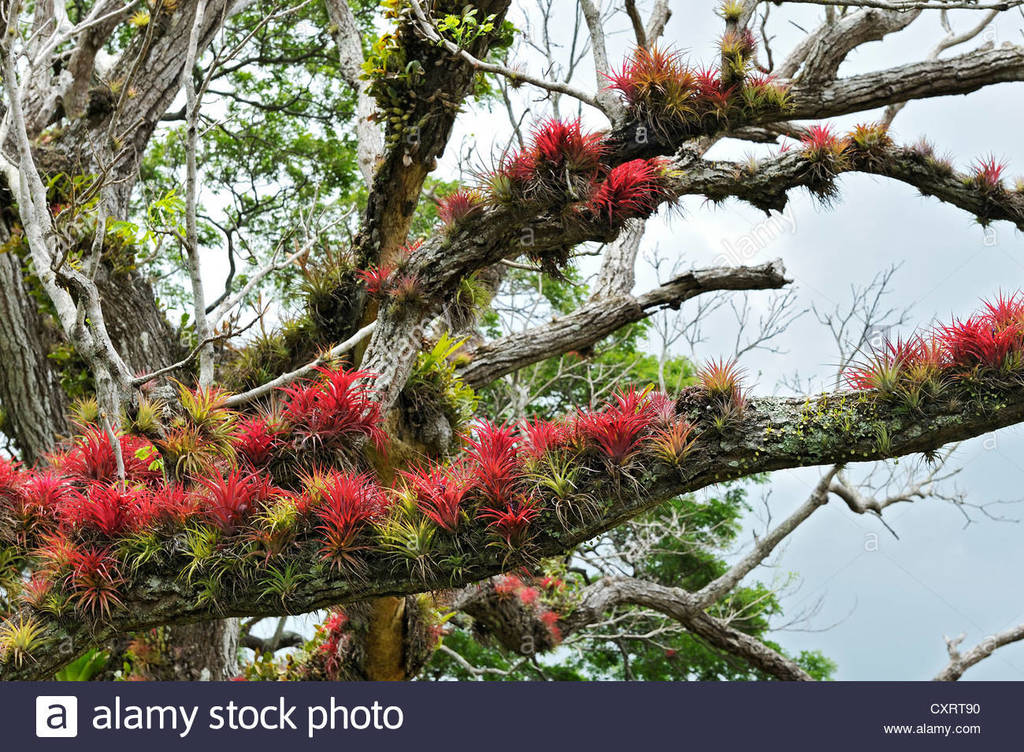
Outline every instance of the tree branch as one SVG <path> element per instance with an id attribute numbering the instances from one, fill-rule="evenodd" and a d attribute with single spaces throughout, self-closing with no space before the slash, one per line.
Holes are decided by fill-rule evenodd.
<path id="1" fill-rule="evenodd" d="M 601 619 L 606 612 L 617 606 L 632 605 L 650 608 L 675 620 L 688 630 L 715 647 L 743 659 L 754 667 L 781 680 L 794 681 L 809 681 L 813 678 L 794 662 L 755 638 L 708 614 L 698 599 L 692 594 L 682 589 L 628 577 L 602 577 L 583 591 L 583 599 L 566 620 L 566 631 L 573 631 Z"/>
<path id="2" fill-rule="evenodd" d="M 788 283 L 781 260 L 753 267 L 719 267 L 691 271 L 637 297 L 627 294 L 593 299 L 571 313 L 557 318 L 547 324 L 503 337 L 480 346 L 472 354 L 472 359 L 460 368 L 460 375 L 470 386 L 479 387 L 535 362 L 573 350 L 584 350 L 624 326 L 640 320 L 665 307 L 677 308 L 686 300 L 710 291 L 733 290 L 777 289 Z"/>
<path id="3" fill-rule="evenodd" d="M 320 557 L 318 541 L 300 542 L 288 555 L 299 571 L 308 572 L 285 598 L 264 598 L 260 572 L 223 572 L 216 599 L 196 599 L 194 589 L 179 573 L 189 564 L 180 542 L 168 541 L 167 557 L 132 579 L 118 595 L 124 603 L 104 622 L 45 619 L 42 637 L 46 643 L 24 666 L 4 666 L 6 678 L 46 678 L 90 646 L 117 632 L 132 631 L 170 623 L 187 623 L 225 616 L 268 616 L 302 612 L 382 595 L 399 595 L 460 586 L 490 577 L 537 558 L 562 554 L 654 506 L 677 495 L 747 475 L 793 467 L 864 461 L 923 452 L 1024 421 L 1024 390 L 987 389 L 974 384 L 973 399 L 949 399 L 927 404 L 913 417 L 865 392 L 829 393 L 806 399 L 752 398 L 739 418 L 721 431 L 706 429 L 681 466 L 668 466 L 652 459 L 639 460 L 629 471 L 632 482 L 615 481 L 602 463 L 582 459 L 579 492 L 603 501 L 599 514 L 565 528 L 549 515 L 539 521 L 529 547 L 517 552 L 481 544 L 481 527 L 469 524 L 452 542 L 465 554 L 424 569 L 412 564 L 401 568 L 387 553 L 372 548 L 365 551 L 365 576 L 359 577 L 317 566 Z"/>

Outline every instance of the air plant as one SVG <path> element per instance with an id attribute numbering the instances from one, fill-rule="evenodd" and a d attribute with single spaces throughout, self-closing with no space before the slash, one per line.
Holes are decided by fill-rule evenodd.
<path id="1" fill-rule="evenodd" d="M 168 430 L 165 436 L 156 442 L 165 461 L 168 472 L 178 480 L 207 474 L 221 455 L 217 449 L 208 445 L 198 428 L 192 425 L 182 424 Z"/>
<path id="2" fill-rule="evenodd" d="M 521 548 L 526 541 L 531 523 L 539 516 L 538 499 L 531 495 L 517 494 L 506 506 L 482 508 L 479 513 L 481 518 L 488 520 L 488 529 L 503 540 L 505 544 L 511 548 Z"/>
<path id="3" fill-rule="evenodd" d="M 920 336 L 916 355 L 903 366 L 902 381 L 897 390 L 898 396 L 911 411 L 920 410 L 925 399 L 937 397 L 946 387 L 947 379 L 944 370 L 946 360 L 940 344 L 933 336 Z"/>
<path id="4" fill-rule="evenodd" d="M 837 136 L 830 124 L 811 126 L 801 140 L 803 157 L 810 163 L 807 186 L 815 195 L 824 200 L 830 199 L 836 195 L 835 177 L 848 167 L 848 140 Z"/>
<path id="5" fill-rule="evenodd" d="M 552 171 L 556 175 L 561 176 L 563 171 L 592 179 L 601 168 L 607 149 L 602 142 L 603 134 L 584 131 L 579 120 L 562 121 L 557 119 L 549 119 L 541 123 L 534 131 L 532 137 L 532 153 L 534 177 L 541 177 L 540 173 L 546 170 Z"/>
<path id="6" fill-rule="evenodd" d="M 702 67 L 694 70 L 693 74 L 696 87 L 696 96 L 695 105 L 699 117 L 703 120 L 722 121 L 727 119 L 737 85 L 724 85 L 719 69 L 712 67 Z"/>
<path id="7" fill-rule="evenodd" d="M 307 489 L 311 499 L 312 510 L 318 524 L 317 528 L 323 541 L 321 556 L 336 566 L 355 562 L 353 555 L 363 547 L 359 545 L 359 537 L 370 524 L 383 518 L 389 507 L 388 499 L 374 480 L 367 475 L 331 472 L 321 476 L 317 484 Z"/>
<path id="8" fill-rule="evenodd" d="M 677 416 L 676 401 L 674 398 L 663 392 L 657 391 L 651 391 L 646 393 L 645 399 L 647 404 L 645 409 L 649 411 L 653 425 L 665 427 L 671 426 L 675 421 Z"/>
<path id="9" fill-rule="evenodd" d="M 99 424 L 100 412 L 99 403 L 95 397 L 88 396 L 86 397 L 80 397 L 74 400 L 69 409 L 69 416 L 73 424 L 80 427 L 85 428 Z"/>
<path id="10" fill-rule="evenodd" d="M 236 469 L 223 476 L 218 475 L 208 478 L 196 478 L 197 492 L 195 496 L 197 513 L 212 524 L 224 535 L 232 535 L 252 515 L 258 512 L 262 506 L 273 494 L 273 488 L 268 478 L 257 473 L 249 473 Z"/>
<path id="11" fill-rule="evenodd" d="M 138 503 L 138 496 L 147 492 L 117 484 L 105 485 L 96 483 L 86 487 L 84 491 L 73 491 L 62 506 L 62 519 L 76 530 L 89 530 L 97 532 L 107 538 L 114 538 L 126 532 L 131 526 Z"/>
<path id="12" fill-rule="evenodd" d="M 693 71 L 686 66 L 678 52 L 662 49 L 655 46 L 648 48 L 637 48 L 627 59 L 620 70 L 607 75 L 611 88 L 620 92 L 629 107 L 638 118 L 663 128 L 672 122 L 685 123 L 697 115 L 695 97 L 698 91 L 697 81 Z"/>
<path id="13" fill-rule="evenodd" d="M 518 439 L 514 427 L 483 421 L 475 427 L 474 434 L 468 441 L 467 455 L 477 490 L 487 499 L 500 506 L 510 501 L 522 477 L 522 470 L 518 453 Z"/>
<path id="14" fill-rule="evenodd" d="M 0 504 L 8 504 L 20 498 L 24 481 L 20 463 L 0 456 Z"/>
<path id="15" fill-rule="evenodd" d="M 304 499 L 299 495 L 286 492 L 279 492 L 270 503 L 264 505 L 263 509 L 256 515 L 249 538 L 267 559 L 282 554 L 294 540 L 297 532 L 300 519 L 306 511 Z"/>
<path id="16" fill-rule="evenodd" d="M 0 659 L 20 667 L 30 658 L 32 653 L 45 644 L 44 629 L 35 619 L 29 616 L 23 615 L 6 619 L 0 625 Z"/>
<path id="17" fill-rule="evenodd" d="M 38 573 L 34 573 L 31 578 L 23 583 L 20 594 L 20 599 L 26 604 L 33 608 L 40 610 L 43 608 L 53 588 L 53 582 L 48 578 Z"/>
<path id="18" fill-rule="evenodd" d="M 984 315 L 977 315 L 964 320 L 955 320 L 949 325 L 939 327 L 936 332 L 936 336 L 950 363 L 955 366 L 968 369 L 980 366 L 998 370 L 1017 362 L 1018 358 L 1010 358 L 1020 353 L 1024 336 L 1024 329 L 1018 323 L 1000 327 L 996 326 L 994 321 Z"/>
<path id="19" fill-rule="evenodd" d="M 740 83 L 746 75 L 755 54 L 757 45 L 753 32 L 748 29 L 738 29 L 730 28 L 723 35 L 719 42 L 722 58 L 722 68 L 721 73 L 723 84 L 727 86 Z"/>
<path id="20" fill-rule="evenodd" d="M 771 75 L 754 74 L 747 77 L 739 90 L 745 104 L 752 115 L 758 113 L 771 111 L 782 112 L 789 108 L 791 96 L 789 87 Z"/>
<path id="21" fill-rule="evenodd" d="M 987 158 L 977 160 L 972 167 L 971 181 L 975 186 L 984 191 L 991 192 L 1002 190 L 1003 186 L 1002 179 L 1007 165 L 1006 161 L 1000 161 L 991 155 Z"/>
<path id="22" fill-rule="evenodd" d="M 1019 292 L 1009 296 L 999 293 L 995 301 L 985 301 L 983 315 L 992 322 L 995 328 L 1017 327 L 1024 330 L 1024 293 Z"/>
<path id="23" fill-rule="evenodd" d="M 653 434 L 650 441 L 651 448 L 656 457 L 669 466 L 679 466 L 692 449 L 696 441 L 695 429 L 687 420 L 679 420 L 664 428 L 657 429 Z"/>
<path id="24" fill-rule="evenodd" d="M 298 448 L 306 445 L 339 447 L 362 438 L 370 439 L 382 450 L 387 439 L 380 425 L 381 419 L 379 406 L 362 381 L 370 375 L 361 371 L 319 367 L 317 379 L 298 382 L 282 389 L 284 400 L 282 419 L 286 427 L 294 433 Z"/>
<path id="25" fill-rule="evenodd" d="M 118 472 L 117 460 L 106 431 L 97 427 L 91 427 L 75 438 L 69 450 L 58 461 L 55 457 L 52 464 L 64 474 L 80 480 L 110 483 L 116 480 Z M 148 483 L 160 480 L 160 473 L 152 467 L 149 458 L 154 447 L 148 440 L 130 435 L 116 435 L 127 481 Z"/>
<path id="26" fill-rule="evenodd" d="M 649 216 L 668 195 L 664 177 L 664 162 L 659 159 L 637 159 L 616 166 L 597 187 L 588 204 L 593 214 L 613 225 L 619 224 L 629 218 Z"/>
<path id="27" fill-rule="evenodd" d="M 72 565 L 76 552 L 76 547 L 64 532 L 59 531 L 43 534 L 34 555 L 40 561 L 42 571 L 55 575 L 66 573 Z"/>
<path id="28" fill-rule="evenodd" d="M 520 588 L 516 594 L 522 604 L 527 606 L 532 605 L 538 601 L 540 594 L 539 590 L 533 587 L 528 586 Z"/>
<path id="29" fill-rule="evenodd" d="M 707 399 L 720 408 L 732 406 L 742 410 L 746 403 L 746 399 L 742 389 L 742 382 L 745 372 L 735 360 L 716 360 L 704 364 L 698 371 L 697 376 L 700 387 Z"/>
<path id="30" fill-rule="evenodd" d="M 134 409 L 129 422 L 129 432 L 148 437 L 156 435 L 159 431 L 164 405 L 159 401 L 151 400 L 145 397 L 141 397 Z"/>
<path id="31" fill-rule="evenodd" d="M 506 156 L 487 182 L 494 201 L 498 203 L 522 200 L 528 200 L 557 205 L 586 199 L 596 178 L 603 169 L 602 162 L 607 150 L 601 134 L 584 131 L 579 120 L 563 121 L 550 118 L 540 123 L 533 132 L 529 146 Z"/>
<path id="32" fill-rule="evenodd" d="M 437 527 L 424 518 L 417 519 L 409 514 L 407 509 L 398 509 L 395 513 L 379 524 L 377 528 L 383 549 L 391 554 L 408 561 L 417 567 L 421 577 L 425 580 L 429 566 L 433 559 L 435 549 L 434 540 Z"/>
<path id="33" fill-rule="evenodd" d="M 628 465 L 643 441 L 643 435 L 650 424 L 649 420 L 646 416 L 626 413 L 616 410 L 604 412 L 583 413 L 577 419 L 584 435 L 597 446 L 607 460 L 614 466 L 621 467 Z"/>
<path id="34" fill-rule="evenodd" d="M 541 461 L 545 456 L 563 445 L 567 435 L 567 430 L 564 424 L 535 418 L 532 422 L 523 420 L 522 429 L 525 439 L 522 446 L 522 454 L 526 460 L 535 463 Z"/>
<path id="35" fill-rule="evenodd" d="M 513 595 L 525 586 L 522 580 L 515 575 L 503 575 L 493 579 L 493 589 L 497 595 L 502 596 Z"/>
<path id="36" fill-rule="evenodd" d="M 266 418 L 258 417 L 251 417 L 239 421 L 232 435 L 232 440 L 237 454 L 241 460 L 253 468 L 262 467 L 269 463 L 282 442 L 279 427 L 271 425 Z"/>
<path id="37" fill-rule="evenodd" d="M 229 443 L 231 430 L 234 428 L 235 414 L 226 406 L 227 394 L 216 387 L 190 389 L 179 383 L 179 400 L 185 417 L 189 423 L 197 428 L 207 439 Z"/>
<path id="38" fill-rule="evenodd" d="M 584 437 L 597 446 L 604 456 L 614 467 L 626 467 L 640 446 L 645 434 L 653 422 L 653 413 L 645 392 L 639 392 L 632 388 L 615 396 L 614 403 L 601 412 L 580 413 L 577 417 L 577 425 Z"/>
<path id="39" fill-rule="evenodd" d="M 598 507 L 596 499 L 591 495 L 579 492 L 578 481 L 580 466 L 574 458 L 557 459 L 555 455 L 547 455 L 545 461 L 529 476 L 531 481 L 535 483 L 538 491 L 549 494 L 555 516 L 562 527 L 568 530 L 574 522 L 583 522 L 597 513 Z"/>
<path id="40" fill-rule="evenodd" d="M 921 353 L 923 344 L 920 336 L 907 339 L 899 338 L 895 341 L 887 341 L 883 347 L 868 354 L 863 361 L 856 363 L 845 372 L 846 382 L 854 389 L 872 389 L 885 396 L 895 393 L 908 367 L 917 361 Z"/>
<path id="41" fill-rule="evenodd" d="M 451 227 L 467 219 L 480 211 L 483 205 L 483 198 L 478 190 L 461 188 L 442 199 L 438 204 L 437 213 L 443 224 L 447 227 Z"/>
<path id="42" fill-rule="evenodd" d="M 121 538 L 118 544 L 118 557 L 124 563 L 131 574 L 137 573 L 140 568 L 159 557 L 164 550 L 164 540 L 156 531 L 140 529 Z"/>
<path id="43" fill-rule="evenodd" d="M 894 143 L 889 135 L 887 126 L 883 123 L 869 123 L 867 124 L 857 124 L 847 137 L 848 147 L 853 151 L 871 158 L 877 159 L 882 151 Z"/>
<path id="44" fill-rule="evenodd" d="M 64 505 L 71 486 L 67 478 L 57 472 L 51 470 L 42 472 L 33 472 L 25 478 L 17 494 L 13 495 L 8 503 L 12 512 L 25 531 L 37 529 L 39 525 L 53 522 Z M 0 497 L 3 497 L 4 480 L 0 479 Z M 0 465 L 0 476 L 3 471 Z"/>
<path id="45" fill-rule="evenodd" d="M 277 598 L 283 603 L 289 598 L 294 595 L 303 581 L 308 579 L 309 575 L 301 571 L 295 562 L 288 562 L 282 567 L 272 565 L 268 567 L 267 573 L 260 583 L 262 590 L 260 599 L 270 596 Z"/>
<path id="46" fill-rule="evenodd" d="M 189 560 L 183 571 L 186 581 L 191 582 L 196 574 L 207 567 L 216 555 L 219 539 L 218 530 L 207 524 L 191 524 L 185 528 L 183 545 L 185 557 Z"/>
<path id="47" fill-rule="evenodd" d="M 389 285 L 387 293 L 391 300 L 400 305 L 418 305 L 424 301 L 424 292 L 422 283 L 418 275 L 414 273 L 401 273 L 396 275 Z"/>
<path id="48" fill-rule="evenodd" d="M 125 582 L 119 571 L 118 564 L 112 553 L 110 548 L 86 547 L 73 551 L 70 567 L 69 582 L 78 607 L 93 616 L 108 617 L 113 608 L 122 605 L 117 590 Z"/>
<path id="49" fill-rule="evenodd" d="M 378 266 L 373 266 L 367 269 L 357 271 L 355 276 L 363 282 L 367 294 L 375 298 L 384 297 L 390 293 L 391 283 L 396 267 L 392 265 L 380 265 Z"/>
<path id="50" fill-rule="evenodd" d="M 727 23 L 734 24 L 740 22 L 744 7 L 742 0 L 724 0 L 718 12 Z"/>
<path id="51" fill-rule="evenodd" d="M 133 525 L 136 532 L 144 531 L 175 530 L 183 525 L 187 519 L 196 513 L 197 495 L 188 493 L 182 484 L 170 484 L 149 491 L 136 493 L 135 501 L 136 505 L 134 513 Z"/>
<path id="52" fill-rule="evenodd" d="M 561 616 L 556 612 L 551 610 L 545 610 L 540 615 L 540 619 L 547 629 L 550 635 L 551 640 L 554 645 L 560 644 L 564 638 L 561 630 L 558 625 Z"/>
<path id="53" fill-rule="evenodd" d="M 463 504 L 472 482 L 472 472 L 464 465 L 449 467 L 429 463 L 426 467 L 415 467 L 408 471 L 401 471 L 400 475 L 406 483 L 415 500 L 415 504 L 419 511 L 439 528 L 449 532 L 455 532 L 465 514 Z"/>

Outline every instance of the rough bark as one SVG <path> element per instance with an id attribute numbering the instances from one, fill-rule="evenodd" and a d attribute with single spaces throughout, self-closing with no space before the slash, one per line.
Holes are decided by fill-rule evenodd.
<path id="1" fill-rule="evenodd" d="M 29 463 L 35 462 L 54 447 L 57 437 L 67 432 L 67 400 L 61 388 L 57 372 L 47 357 L 56 333 L 47 330 L 45 318 L 38 312 L 35 301 L 30 298 L 22 277 L 20 259 L 12 252 L 0 253 L 0 364 L 0 405 L 4 412 L 3 431 L 13 439 L 22 459 Z"/>

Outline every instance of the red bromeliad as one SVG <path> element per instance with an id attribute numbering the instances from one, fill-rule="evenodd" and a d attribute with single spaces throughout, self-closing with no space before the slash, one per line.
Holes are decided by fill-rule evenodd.
<path id="1" fill-rule="evenodd" d="M 125 487 L 121 484 L 105 485 L 96 483 L 86 487 L 83 491 L 75 490 L 67 497 L 62 514 L 63 521 L 76 530 L 94 530 L 109 538 L 114 538 L 126 532 L 133 526 L 139 498 L 146 491 Z"/>
<path id="2" fill-rule="evenodd" d="M 281 390 L 285 396 L 283 412 L 284 423 L 295 433 L 300 446 L 307 443 L 332 444 L 352 438 L 370 438 L 380 449 L 384 446 L 385 436 L 380 426 L 381 419 L 379 404 L 373 400 L 367 388 L 361 381 L 370 375 L 364 372 L 318 367 L 319 379 L 296 383 Z"/>
<path id="3" fill-rule="evenodd" d="M 439 217 L 444 225 L 451 226 L 474 214 L 482 208 L 482 198 L 479 192 L 475 190 L 460 188 L 440 201 L 437 209 Z"/>
<path id="4" fill-rule="evenodd" d="M 350 559 L 352 553 L 358 548 L 356 544 L 359 535 L 370 523 L 381 520 L 389 507 L 389 501 L 379 486 L 370 476 L 363 474 L 349 474 L 334 471 L 318 475 L 307 491 L 310 497 L 310 505 L 325 542 L 321 550 L 323 557 L 337 564 Z"/>
<path id="5" fill-rule="evenodd" d="M 817 124 L 809 127 L 801 139 L 804 154 L 811 161 L 819 161 L 823 159 L 837 157 L 846 149 L 846 141 L 838 136 L 831 124 Z"/>
<path id="6" fill-rule="evenodd" d="M 469 439 L 467 454 L 474 477 L 476 489 L 499 507 L 509 502 L 523 475 L 518 450 L 518 439 L 514 427 L 506 425 L 499 425 L 485 421 L 476 426 L 474 436 Z"/>
<path id="7" fill-rule="evenodd" d="M 610 88 L 618 90 L 630 106 L 634 107 L 645 104 L 670 89 L 683 89 L 692 88 L 695 82 L 693 73 L 687 68 L 678 52 L 653 46 L 649 49 L 645 48 L 637 48 L 624 63 L 621 69 L 606 76 L 610 83 Z"/>
<path id="8" fill-rule="evenodd" d="M 995 190 L 1002 187 L 1003 174 L 1006 169 L 1007 165 L 1006 161 L 1001 161 L 990 155 L 989 157 L 977 160 L 972 169 L 972 176 L 975 184 L 982 188 L 989 190 Z"/>
<path id="9" fill-rule="evenodd" d="M 236 469 L 222 477 L 200 478 L 195 481 L 199 489 L 195 498 L 197 512 L 227 536 L 232 534 L 273 495 L 274 490 L 268 478 L 257 473 L 246 473 Z"/>
<path id="10" fill-rule="evenodd" d="M 415 496 L 417 506 L 420 512 L 440 528 L 450 532 L 455 532 L 463 516 L 463 503 L 472 483 L 472 472 L 464 465 L 447 466 L 431 464 L 423 468 L 414 468 L 408 471 L 400 471 L 400 476 L 404 479 Z"/>
<path id="11" fill-rule="evenodd" d="M 117 460 L 106 432 L 98 427 L 89 427 L 77 439 L 69 451 L 62 455 L 54 455 L 50 462 L 64 473 L 74 479 L 110 483 L 118 478 Z M 148 457 L 156 453 L 152 443 L 140 437 L 128 435 L 117 435 L 127 480 L 135 482 L 154 482 L 160 479 L 160 473 L 152 467 Z"/>
<path id="12" fill-rule="evenodd" d="M 373 266 L 369 269 L 356 271 L 356 277 L 362 281 L 368 295 L 372 297 L 381 297 L 388 294 L 392 278 L 395 271 L 395 267 L 389 265 Z"/>
<path id="13" fill-rule="evenodd" d="M 555 169 L 564 167 L 571 171 L 595 176 L 600 168 L 607 149 L 602 142 L 602 134 L 584 132 L 579 119 L 568 121 L 550 119 L 543 122 L 534 130 L 531 155 L 535 172 L 546 168 Z"/>
<path id="14" fill-rule="evenodd" d="M 567 430 L 565 425 L 559 422 L 547 421 L 535 418 L 533 422 L 523 421 L 522 428 L 525 439 L 522 449 L 523 454 L 529 459 L 536 462 L 543 459 L 544 455 L 564 444 L 567 437 Z"/>
<path id="15" fill-rule="evenodd" d="M 480 509 L 480 517 L 489 520 L 488 527 L 496 533 L 510 547 L 519 547 L 524 543 L 530 526 L 534 519 L 539 515 L 538 502 L 535 497 L 522 494 L 517 494 L 513 500 L 503 507 L 489 507 Z"/>
<path id="16" fill-rule="evenodd" d="M 68 580 L 79 607 L 95 616 L 108 616 L 113 608 L 121 604 L 117 593 L 118 587 L 124 583 L 117 560 L 109 547 L 95 547 L 91 546 L 73 550 L 70 556 Z"/>
<path id="17" fill-rule="evenodd" d="M 664 162 L 659 159 L 637 159 L 619 165 L 612 170 L 594 192 L 590 202 L 591 209 L 596 215 L 605 219 L 611 224 L 616 224 L 630 218 L 650 215 L 667 196 L 663 176 Z"/>
<path id="18" fill-rule="evenodd" d="M 259 417 L 252 417 L 239 421 L 232 436 L 233 444 L 240 458 L 253 468 L 263 466 L 267 464 L 281 444 L 280 431 L 269 424 L 266 419 Z"/>

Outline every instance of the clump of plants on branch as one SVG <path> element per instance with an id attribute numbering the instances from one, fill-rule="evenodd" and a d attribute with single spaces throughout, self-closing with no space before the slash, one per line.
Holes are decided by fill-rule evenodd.
<path id="1" fill-rule="evenodd" d="M 198 606 L 215 609 L 221 599 L 241 590 L 288 605 L 308 579 L 338 571 L 355 581 L 371 570 L 421 578 L 427 588 L 462 580 L 468 560 L 492 555 L 509 564 L 531 562 L 539 544 L 607 513 L 620 499 L 625 481 L 640 489 L 652 467 L 684 469 L 706 436 L 726 435 L 751 409 L 735 362 L 707 363 L 679 400 L 651 390 L 625 389 L 597 408 L 553 421 L 535 419 L 514 424 L 474 423 L 461 432 L 462 451 L 448 461 L 412 463 L 396 475 L 377 476 L 366 449 L 385 457 L 389 443 L 367 374 L 332 365 L 278 390 L 279 406 L 272 412 L 238 413 L 221 392 L 182 389 L 182 411 L 163 431 L 174 443 L 186 435 L 198 446 L 199 462 L 168 452 L 167 441 L 115 434 L 89 427 L 36 468 L 0 458 L 0 560 L 16 610 L 0 624 L 0 660 L 23 663 L 43 639 L 46 619 L 80 619 L 99 623 L 116 618 L 148 575 L 174 571 L 195 590 Z M 973 315 L 888 344 L 846 372 L 850 386 L 904 409 L 919 410 L 938 399 L 975 400 L 1024 385 L 1024 293 L 998 296 Z M 448 343 L 429 370 L 443 368 Z M 125 475 L 120 478 L 115 445 L 119 448 Z"/>

